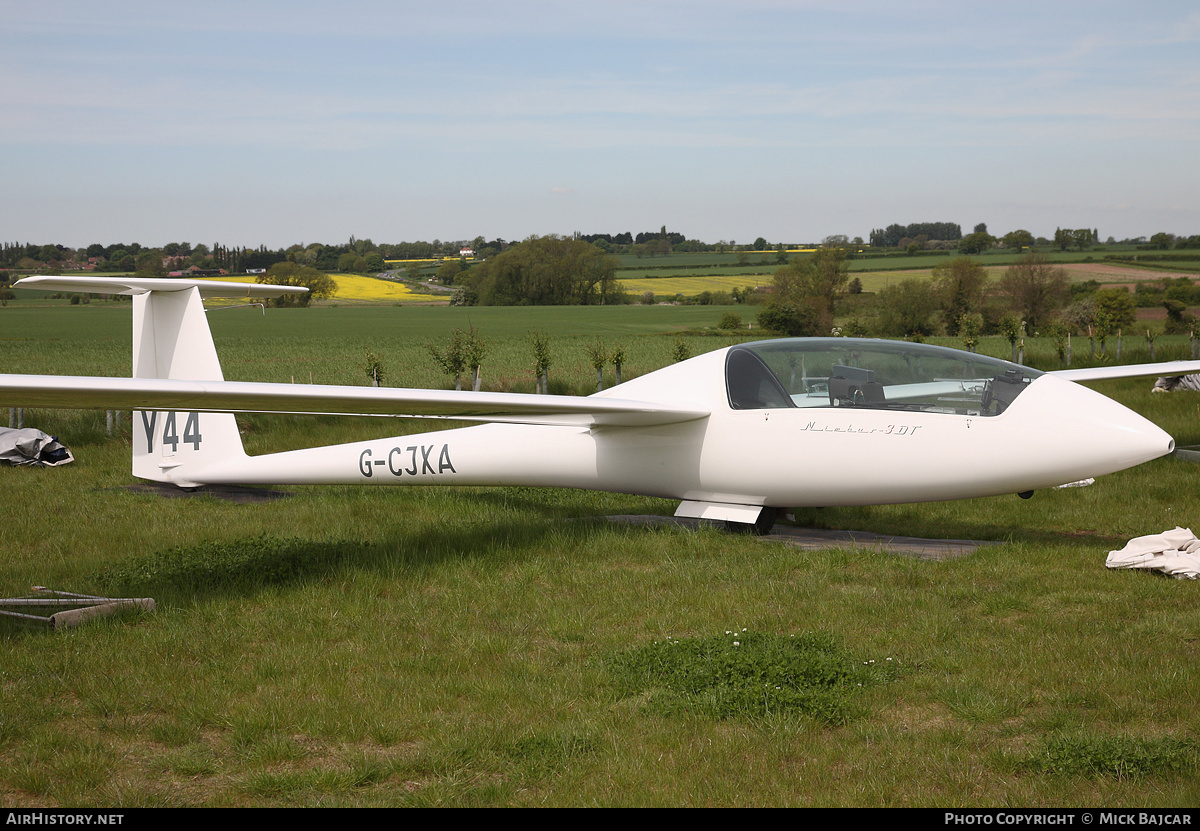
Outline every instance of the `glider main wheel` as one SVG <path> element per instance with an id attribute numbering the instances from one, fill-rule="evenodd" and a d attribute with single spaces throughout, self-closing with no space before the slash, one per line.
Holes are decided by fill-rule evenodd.
<path id="1" fill-rule="evenodd" d="M 727 521 L 725 525 L 727 530 L 734 533 L 744 533 L 759 536 L 769 534 L 775 523 L 778 511 L 772 507 L 764 507 L 755 523 L 742 523 Z"/>

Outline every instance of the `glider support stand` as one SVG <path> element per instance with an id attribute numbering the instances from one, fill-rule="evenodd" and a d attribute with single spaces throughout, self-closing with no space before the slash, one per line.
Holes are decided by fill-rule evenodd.
<path id="1" fill-rule="evenodd" d="M 776 509 L 769 507 L 729 503 L 704 502 L 684 500 L 675 511 L 675 517 L 685 517 L 723 522 L 728 530 L 749 532 L 758 535 L 764 535 L 770 532 L 776 517 Z"/>

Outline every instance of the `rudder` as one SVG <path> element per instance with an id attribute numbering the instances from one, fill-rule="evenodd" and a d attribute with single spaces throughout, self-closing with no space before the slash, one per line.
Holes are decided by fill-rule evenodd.
<path id="1" fill-rule="evenodd" d="M 198 287 L 180 291 L 148 291 L 134 295 L 133 348 L 133 378 L 166 378 L 203 381 L 224 379 Z M 195 484 L 187 473 L 208 460 L 245 456 L 235 417 L 232 413 L 208 413 L 140 410 L 134 412 L 133 473 L 136 477 L 162 482 L 169 482 L 185 487 Z"/>

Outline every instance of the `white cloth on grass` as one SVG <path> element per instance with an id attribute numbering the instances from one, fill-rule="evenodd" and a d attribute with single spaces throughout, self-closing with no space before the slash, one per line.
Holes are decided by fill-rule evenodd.
<path id="1" fill-rule="evenodd" d="M 1200 539 L 1189 529 L 1177 527 L 1175 529 L 1158 534 L 1139 537 L 1130 540 L 1122 550 L 1109 552 L 1106 562 L 1108 568 L 1133 568 L 1155 570 L 1180 578 L 1197 579 L 1200 575 Z"/>

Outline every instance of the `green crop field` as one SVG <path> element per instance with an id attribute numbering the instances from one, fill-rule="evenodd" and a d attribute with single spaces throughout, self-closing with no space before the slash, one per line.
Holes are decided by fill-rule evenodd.
<path id="1" fill-rule="evenodd" d="M 1134 536 L 1200 524 L 1196 466 L 1168 458 L 1103 478 L 1090 487 L 950 503 L 797 511 L 795 521 L 812 526 L 999 543 L 958 559 L 924 560 L 863 548 L 811 550 L 724 532 L 610 524 L 600 517 L 672 513 L 675 503 L 642 497 L 527 488 L 281 487 L 286 496 L 243 505 L 206 495 L 172 499 L 130 488 L 128 419 L 113 438 L 105 434 L 103 414 L 34 410 L 25 421 L 60 436 L 78 460 L 61 468 L 0 468 L 7 520 L 0 529 L 0 595 L 19 596 L 36 584 L 69 591 L 155 597 L 159 608 L 56 632 L 6 622 L 0 638 L 0 802 L 9 807 L 143 806 L 876 806 L 1194 808 L 1200 801 L 1200 583 L 1104 568 L 1105 554 Z M 727 307 L 469 308 L 375 307 L 212 311 L 210 322 L 229 379 L 365 384 L 364 351 L 378 355 L 389 385 L 447 386 L 426 350 L 454 328 L 475 327 L 489 344 L 484 387 L 532 390 L 529 331 L 550 334 L 552 390 L 585 392 L 596 382 L 585 348 L 597 339 L 628 349 L 627 375 L 667 364 L 678 341 L 695 353 L 735 342 L 713 329 Z M 99 302 L 76 306 L 19 300 L 0 310 L 0 360 L 6 372 L 123 375 L 129 370 L 129 303 Z M 321 417 L 239 417 L 249 453 L 429 429 L 429 422 Z M 1167 429 L 1183 445 L 1200 444 L 1200 394 L 1151 395 L 1149 378 L 1095 385 Z M 1048 340 L 1028 339 L 1029 361 L 1048 369 L 1058 361 Z M 1188 340 L 1160 337 L 1158 358 L 1183 357 Z M 992 337 L 981 348 L 1007 358 L 1008 343 Z M 1141 357 L 1145 346 L 1127 338 L 1125 359 Z"/>
<path id="2" fill-rule="evenodd" d="M 620 277 L 619 282 L 622 289 L 635 298 L 639 298 L 646 292 L 652 292 L 658 301 L 671 300 L 678 294 L 688 298 L 693 297 L 705 291 L 729 293 L 736 289 L 740 291 L 748 287 L 753 288 L 771 284 L 770 275 L 726 275 L 701 273 L 695 276 L 669 276 L 636 278 Z"/>

